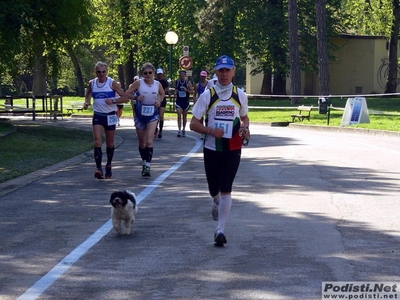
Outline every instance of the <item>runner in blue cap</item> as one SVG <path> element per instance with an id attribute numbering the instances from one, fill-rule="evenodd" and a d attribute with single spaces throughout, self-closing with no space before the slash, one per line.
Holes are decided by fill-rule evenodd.
<path id="1" fill-rule="evenodd" d="M 215 246 L 223 246 L 227 241 L 225 234 L 225 227 L 230 213 L 232 202 L 231 192 L 233 183 L 240 163 L 241 151 L 243 144 L 243 139 L 249 139 L 250 135 L 249 129 L 248 106 L 248 98 L 244 91 L 233 85 L 232 81 L 235 75 L 235 64 L 233 59 L 226 55 L 223 55 L 216 60 L 216 72 L 218 79 L 216 85 L 207 90 L 202 93 L 193 107 L 192 112 L 193 116 L 190 125 L 191 130 L 204 134 L 204 146 L 203 151 L 205 171 L 208 185 L 209 192 L 212 198 L 212 216 L 214 220 L 218 222 L 214 235 Z M 205 116 L 205 125 L 200 121 L 203 116 Z"/>

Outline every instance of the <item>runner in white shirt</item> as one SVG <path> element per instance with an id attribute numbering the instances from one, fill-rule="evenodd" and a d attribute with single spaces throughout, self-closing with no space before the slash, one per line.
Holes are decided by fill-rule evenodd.
<path id="1" fill-rule="evenodd" d="M 212 78 L 212 79 L 209 80 L 207 84 L 206 89 L 210 89 L 211 87 L 215 85 L 218 80 L 218 78 L 216 74 L 214 74 Z"/>
<path id="2" fill-rule="evenodd" d="M 89 84 L 85 98 L 84 110 L 90 106 L 92 96 L 93 98 L 93 108 L 94 112 L 92 121 L 94 140 L 94 156 L 97 169 L 94 176 L 98 179 L 107 179 L 112 178 L 112 172 L 111 165 L 114 153 L 114 141 L 116 125 L 118 122 L 118 118 L 116 114 L 117 108 L 117 104 L 129 101 L 125 93 L 115 80 L 107 76 L 107 64 L 103 62 L 97 62 L 95 68 L 97 78 L 92 79 Z M 102 166 L 102 148 L 101 148 L 103 141 L 102 139 L 104 131 L 106 138 L 106 150 L 107 156 L 106 171 L 104 176 Z M 121 96 L 117 99 L 117 95 Z"/>
<path id="3" fill-rule="evenodd" d="M 215 246 L 223 246 L 227 241 L 225 234 L 225 226 L 230 214 L 232 202 L 231 192 L 233 183 L 240 163 L 241 151 L 244 139 L 249 139 L 250 133 L 249 134 L 248 102 L 247 95 L 231 83 L 235 74 L 235 65 L 233 60 L 229 56 L 223 55 L 217 59 L 216 66 L 218 81 L 215 86 L 201 94 L 197 101 L 194 105 L 192 111 L 193 116 L 190 125 L 191 130 L 205 134 L 203 151 L 205 171 L 209 192 L 212 198 L 212 216 L 214 220 L 218 222 L 214 235 Z M 205 115 L 205 126 L 200 120 Z"/>
<path id="4" fill-rule="evenodd" d="M 155 128 L 156 128 L 159 117 L 159 113 L 158 108 L 160 107 L 165 95 L 164 89 L 160 83 L 154 79 L 155 73 L 155 67 L 150 63 L 145 63 L 143 66 L 141 71 L 143 78 L 132 83 L 126 92 L 128 96 L 134 95 L 132 99 L 136 100 L 134 118 L 136 130 L 139 141 L 139 152 L 141 156 L 143 164 L 141 173 L 143 177 L 150 177 L 151 175 L 150 168 L 153 155 L 153 144 Z"/>

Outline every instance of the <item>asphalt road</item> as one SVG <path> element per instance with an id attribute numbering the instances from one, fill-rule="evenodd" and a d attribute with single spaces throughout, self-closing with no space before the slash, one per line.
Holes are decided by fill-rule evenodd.
<path id="1" fill-rule="evenodd" d="M 97 181 L 93 176 L 95 170 L 92 151 L 51 167 L 0 185 L 0 299 L 195 299 L 321 299 L 321 282 L 326 281 L 361 281 L 400 282 L 400 231 L 399 170 L 400 138 L 396 135 L 291 127 L 274 127 L 252 124 L 250 145 L 243 149 L 241 166 L 234 185 L 232 213 L 226 229 L 228 244 L 222 248 L 213 247 L 213 235 L 216 225 L 211 216 L 211 204 L 206 185 L 199 134 L 188 132 L 186 138 L 177 138 L 175 121 L 166 122 L 164 137 L 155 141 L 151 179 L 140 178 L 141 166 L 133 124 L 130 119 L 124 119 L 118 133 L 112 180 Z M 132 189 L 140 200 L 137 221 L 130 236 L 117 237 L 111 226 L 109 198 L 112 190 Z M 60 126 L 75 126 L 90 129 L 90 119 L 58 120 L 38 120 Z"/>

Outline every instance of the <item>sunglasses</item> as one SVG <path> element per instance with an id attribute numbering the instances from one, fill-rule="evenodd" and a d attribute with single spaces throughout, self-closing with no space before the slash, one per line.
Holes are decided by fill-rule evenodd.
<path id="1" fill-rule="evenodd" d="M 106 73 L 106 70 L 97 70 L 96 72 L 97 74 Z"/>
<path id="2" fill-rule="evenodd" d="M 143 72 L 143 75 L 151 75 L 154 73 L 151 71 L 147 72 Z"/>

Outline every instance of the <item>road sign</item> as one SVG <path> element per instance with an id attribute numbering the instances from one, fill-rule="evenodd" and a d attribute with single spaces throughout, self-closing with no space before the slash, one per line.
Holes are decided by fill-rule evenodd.
<path id="1" fill-rule="evenodd" d="M 189 46 L 184 46 L 183 49 L 183 55 L 185 56 L 189 56 Z"/>
<path id="2" fill-rule="evenodd" d="M 186 70 L 192 69 L 191 68 L 193 65 L 193 61 L 191 57 L 187 56 L 183 56 L 179 59 L 179 63 L 180 67 Z"/>

